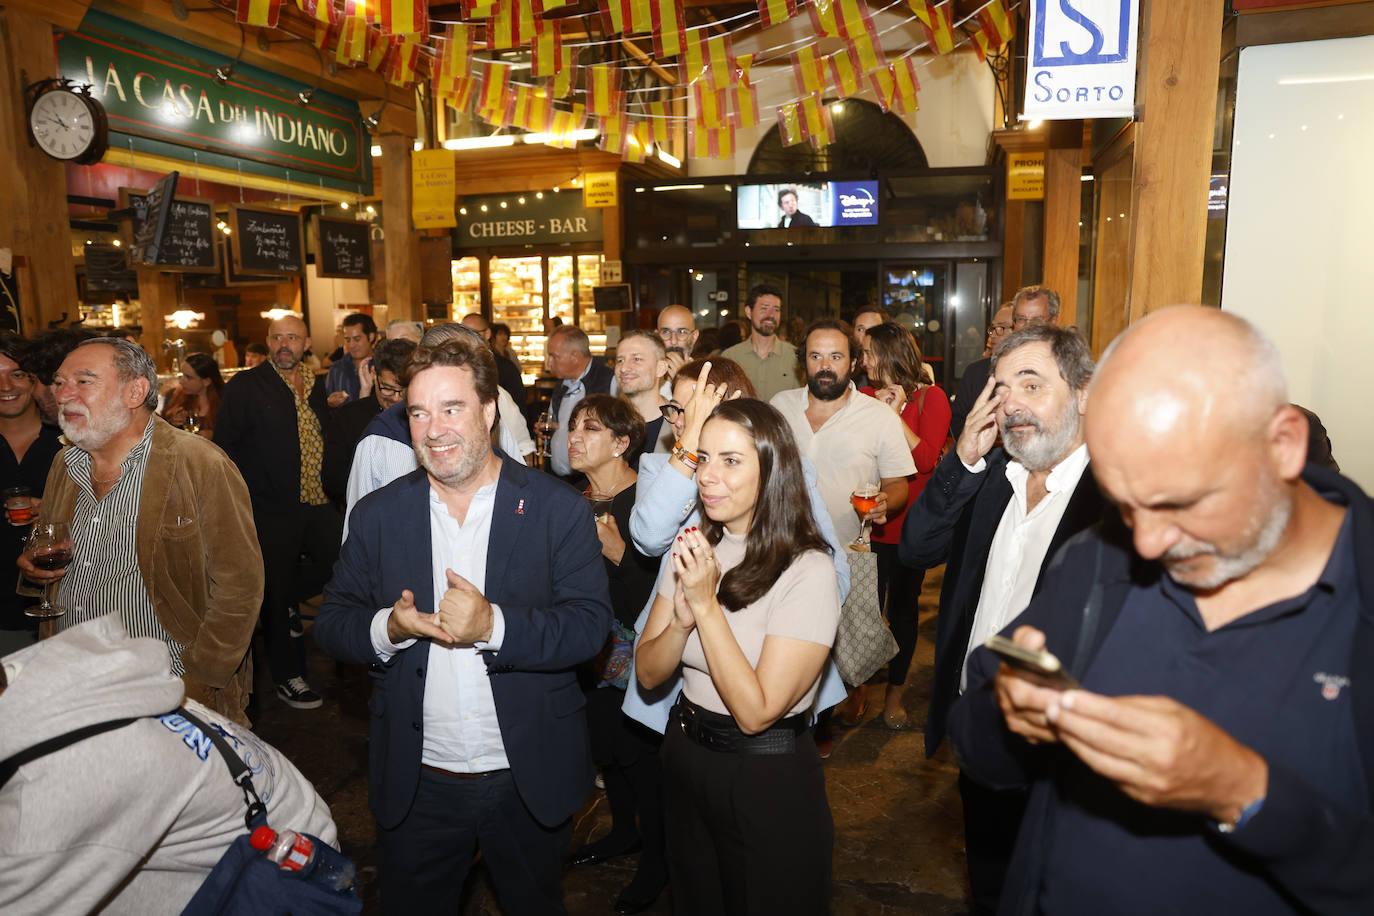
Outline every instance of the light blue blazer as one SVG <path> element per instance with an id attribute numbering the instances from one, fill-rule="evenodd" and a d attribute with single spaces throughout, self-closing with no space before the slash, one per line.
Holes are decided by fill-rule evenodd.
<path id="1" fill-rule="evenodd" d="M 694 481 L 667 467 L 669 454 L 645 454 L 640 459 L 635 504 L 630 521 L 631 540 L 644 555 L 662 555 L 658 579 L 647 604 L 636 621 L 636 650 L 670 558 L 668 548 L 681 530 L 700 521 L 697 489 Z M 623 709 L 626 715 L 661 733 L 666 731 L 670 711 L 681 690 L 681 672 L 650 692 L 638 685 L 632 666 Z M 847 597 L 850 584 L 850 572 L 843 547 L 837 539 L 830 519 L 816 487 L 817 473 L 809 458 L 801 458 L 806 489 L 818 528 L 832 550 L 841 602 Z M 847 690 L 832 659 L 823 670 L 812 717 L 846 699 Z"/>

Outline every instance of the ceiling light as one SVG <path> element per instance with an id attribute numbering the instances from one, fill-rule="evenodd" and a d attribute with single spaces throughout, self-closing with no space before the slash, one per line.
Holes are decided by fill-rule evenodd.
<path id="1" fill-rule="evenodd" d="M 515 135 L 502 134 L 488 135 L 490 136 L 457 138 L 444 141 L 443 145 L 444 149 L 455 150 L 504 147 L 515 145 Z"/>
<path id="2" fill-rule="evenodd" d="M 674 156 L 668 153 L 660 147 L 657 152 L 658 157 L 660 160 L 674 168 L 681 168 L 681 160 Z"/>
<path id="3" fill-rule="evenodd" d="M 372 145 L 370 149 L 370 153 L 372 157 L 382 157 L 382 147 L 379 145 Z"/>

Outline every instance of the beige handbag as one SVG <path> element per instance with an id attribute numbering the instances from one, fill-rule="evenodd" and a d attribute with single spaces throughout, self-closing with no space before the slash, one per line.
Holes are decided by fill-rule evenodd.
<path id="1" fill-rule="evenodd" d="M 878 587 L 876 557 L 873 553 L 845 548 L 850 567 L 850 592 L 842 608 L 832 656 L 844 682 L 852 686 L 864 684 L 898 652 L 898 645 L 881 614 Z"/>

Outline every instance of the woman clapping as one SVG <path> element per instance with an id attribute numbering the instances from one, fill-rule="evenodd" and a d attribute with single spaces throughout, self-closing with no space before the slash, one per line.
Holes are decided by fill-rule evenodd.
<path id="1" fill-rule="evenodd" d="M 684 913 L 824 913 L 828 908 L 833 828 L 819 755 L 809 734 L 808 717 L 836 631 L 841 607 L 832 557 L 809 508 L 797 448 L 787 424 L 775 409 L 749 398 L 716 406 L 703 428 L 695 455 L 696 482 L 704 517 L 699 527 L 686 527 L 673 544 L 672 568 L 664 577 L 635 657 L 639 684 L 653 689 L 683 669 L 683 688 L 663 748 L 668 847 L 675 908 Z"/>

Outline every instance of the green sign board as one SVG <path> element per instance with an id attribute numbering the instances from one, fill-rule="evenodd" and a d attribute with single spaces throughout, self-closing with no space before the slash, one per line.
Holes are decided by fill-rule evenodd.
<path id="1" fill-rule="evenodd" d="M 461 197 L 458 225 L 453 231 L 454 246 L 464 248 L 572 242 L 599 242 L 603 240 L 602 210 L 584 208 L 582 192 L 575 190 L 564 193 L 542 192 L 542 199 L 533 193 Z"/>
<path id="2" fill-rule="evenodd" d="M 363 127 L 357 103 L 317 91 L 308 104 L 300 104 L 295 94 L 309 87 L 242 63 L 234 64 L 231 78 L 222 86 L 215 78 L 215 67 L 232 63 L 229 59 L 92 10 L 79 31 L 58 33 L 57 46 L 60 75 L 90 86 L 107 111 L 112 132 L 200 151 L 198 161 L 235 168 L 242 159 L 269 167 L 279 174 L 290 171 L 294 180 L 326 179 L 329 186 L 371 190 L 370 140 Z M 112 138 L 112 145 L 121 146 L 120 138 Z M 145 145 L 144 150 L 165 152 Z"/>

